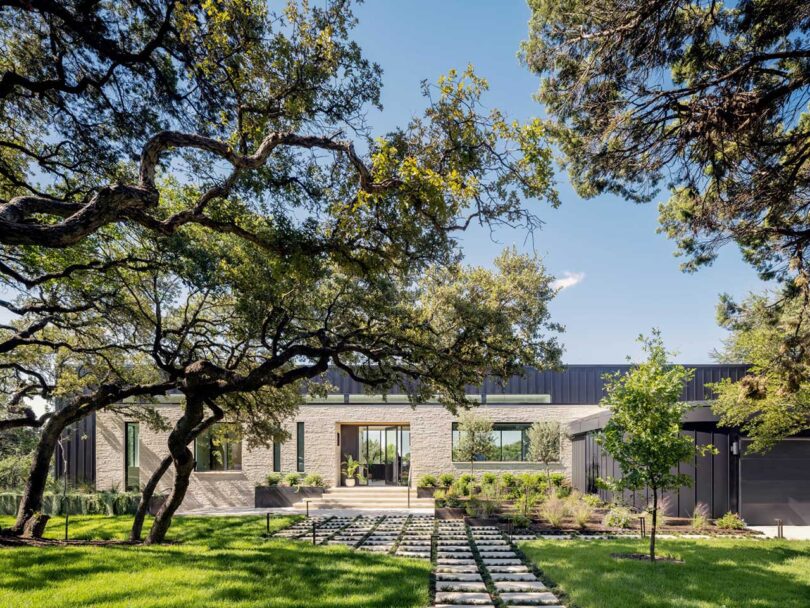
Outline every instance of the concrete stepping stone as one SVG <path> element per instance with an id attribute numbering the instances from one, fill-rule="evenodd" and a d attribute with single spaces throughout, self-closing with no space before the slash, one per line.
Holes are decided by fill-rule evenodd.
<path id="1" fill-rule="evenodd" d="M 434 608 L 494 608 L 494 605 L 490 604 L 478 604 L 474 605 L 466 604 L 436 604 Z"/>
<path id="2" fill-rule="evenodd" d="M 538 580 L 535 575 L 530 572 L 494 572 L 490 571 L 490 577 L 494 582 L 511 581 L 536 581 Z"/>
<path id="3" fill-rule="evenodd" d="M 502 565 L 521 565 L 522 563 L 519 559 L 515 558 L 514 559 L 500 558 L 488 558 L 484 557 L 482 560 L 483 564 L 487 567 L 491 565 L 495 566 Z"/>
<path id="4" fill-rule="evenodd" d="M 476 564 L 475 560 L 471 558 L 437 558 L 437 565 L 463 565 Z"/>
<path id="5" fill-rule="evenodd" d="M 499 593 L 512 592 L 546 591 L 547 587 L 540 581 L 500 581 L 495 583 L 495 587 Z"/>
<path id="6" fill-rule="evenodd" d="M 524 573 L 529 572 L 529 568 L 522 564 L 520 565 L 492 565 L 487 567 L 490 573 Z"/>
<path id="7" fill-rule="evenodd" d="M 519 605 L 523 606 L 548 604 L 553 603 L 559 604 L 558 598 L 551 592 L 511 592 L 507 593 L 500 593 L 500 597 L 503 602 L 508 605 Z"/>
<path id="8" fill-rule="evenodd" d="M 476 564 L 472 564 L 470 565 L 437 565 L 435 569 L 436 573 L 478 573 L 478 568 Z"/>
<path id="9" fill-rule="evenodd" d="M 446 604 L 461 604 L 473 606 L 492 605 L 492 601 L 488 593 L 482 592 L 436 592 L 436 601 L 437 605 Z"/>
<path id="10" fill-rule="evenodd" d="M 447 592 L 451 591 L 464 592 L 486 592 L 486 586 L 483 581 L 477 582 L 451 581 L 436 581 L 436 588 L 437 592 Z"/>
<path id="11" fill-rule="evenodd" d="M 472 573 L 458 573 L 436 572 L 436 581 L 454 581 L 477 582 L 482 582 L 483 580 L 481 576 L 478 572 Z"/>

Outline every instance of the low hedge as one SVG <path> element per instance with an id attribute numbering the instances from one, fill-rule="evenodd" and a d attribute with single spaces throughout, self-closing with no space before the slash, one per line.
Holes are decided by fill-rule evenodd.
<path id="1" fill-rule="evenodd" d="M 52 515 L 61 515 L 65 513 L 65 505 L 70 514 L 93 515 L 91 514 L 111 515 L 134 514 L 137 509 L 141 494 L 134 492 L 121 493 L 111 492 L 99 492 L 95 493 L 69 493 L 64 497 L 60 494 L 46 493 L 43 500 L 44 505 L 43 512 Z M 0 492 L 0 515 L 16 515 L 23 494 L 15 492 Z"/>

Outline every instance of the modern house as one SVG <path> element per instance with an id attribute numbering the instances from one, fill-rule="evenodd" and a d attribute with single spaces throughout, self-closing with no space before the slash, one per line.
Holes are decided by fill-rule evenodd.
<path id="1" fill-rule="evenodd" d="M 457 440 L 456 417 L 437 402 L 411 406 L 402 394 L 368 395 L 364 387 L 338 372 L 330 372 L 328 380 L 337 389 L 324 398 L 309 401 L 286 423 L 290 441 L 269 447 L 249 448 L 236 438 L 212 441 L 210 436 L 200 436 L 193 447 L 198 464 L 183 508 L 253 507 L 256 484 L 262 483 L 270 472 L 317 474 L 341 496 L 341 505 L 351 496 L 366 506 L 398 504 L 399 490 L 426 474 L 469 472 L 470 462 L 455 462 L 453 446 Z M 477 472 L 539 470 L 541 465 L 527 461 L 527 428 L 537 420 L 556 420 L 562 425 L 561 459 L 553 468 L 566 474 L 578 489 L 596 492 L 595 479 L 600 475 L 618 473 L 609 457 L 602 453 L 594 438 L 608 416 L 599 403 L 604 394 L 603 374 L 629 369 L 627 365 L 572 365 L 559 372 L 531 370 L 504 383 L 489 379 L 482 387 L 467 387 L 470 398 L 480 403 L 478 411 L 494 422 L 496 457 L 474 465 Z M 673 510 L 687 515 L 698 501 L 706 502 L 717 516 L 730 509 L 739 511 L 751 523 L 772 523 L 775 516 L 789 523 L 810 523 L 810 438 L 798 437 L 777 447 L 770 457 L 745 454 L 746 440 L 733 429 L 720 429 L 706 407 L 698 408 L 684 422 L 684 432 L 693 433 L 697 442 L 714 443 L 719 455 L 705 457 L 684 469 L 696 480 L 692 488 L 682 490 L 671 503 Z M 124 413 L 103 412 L 82 422 L 69 443 L 69 471 L 74 480 L 94 483 L 98 489 L 140 487 L 167 453 L 165 432 L 156 432 L 128 416 Z M 694 377 L 684 388 L 683 400 L 704 404 L 711 396 L 708 385 L 723 378 L 740 379 L 747 369 L 742 365 L 696 365 Z M 339 488 L 345 479 L 340 466 L 348 455 L 365 461 L 369 487 Z M 181 415 L 182 396 L 167 398 L 157 407 L 171 423 Z M 641 502 L 641 496 L 627 498 Z"/>

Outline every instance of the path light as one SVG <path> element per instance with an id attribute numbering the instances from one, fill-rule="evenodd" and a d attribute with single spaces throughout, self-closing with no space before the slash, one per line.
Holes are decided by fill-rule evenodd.
<path id="1" fill-rule="evenodd" d="M 642 539 L 646 537 L 646 519 L 644 516 L 640 516 L 639 519 L 640 525 L 640 529 L 641 537 Z"/>
<path id="2" fill-rule="evenodd" d="M 776 519 L 777 529 L 777 538 L 780 539 L 784 539 L 783 523 L 783 519 Z"/>

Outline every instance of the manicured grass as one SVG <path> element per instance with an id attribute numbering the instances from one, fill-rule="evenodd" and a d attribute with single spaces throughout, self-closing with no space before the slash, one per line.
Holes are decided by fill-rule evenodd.
<path id="1" fill-rule="evenodd" d="M 317 547 L 301 542 L 262 539 L 266 521 L 261 517 L 177 517 L 168 538 L 179 543 L 160 546 L 64 546 L 0 548 L 0 607 L 9 608 L 125 607 L 129 608 L 234 607 L 308 608 L 312 606 L 342 608 L 357 607 L 378 607 L 421 608 L 428 604 L 429 563 L 370 554 L 338 547 Z M 71 539 L 125 539 L 132 517 L 77 516 L 71 519 Z M 62 538 L 64 519 L 53 519 L 45 536 Z M 271 519 L 272 530 L 291 524 L 290 517 Z M 11 524 L 11 518 L 0 517 L 0 528 Z"/>
<path id="2" fill-rule="evenodd" d="M 660 540 L 660 555 L 669 555 L 685 560 L 683 564 L 645 562 L 630 560 L 616 560 L 610 557 L 611 553 L 646 552 L 648 544 L 639 540 L 598 541 L 534 541 L 522 544 L 521 548 L 539 567 L 545 578 L 558 585 L 558 589 L 566 595 L 570 605 L 579 608 L 626 608 L 630 606 L 652 608 L 805 608 L 810 607 L 810 542 L 739 540 Z"/>

